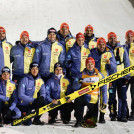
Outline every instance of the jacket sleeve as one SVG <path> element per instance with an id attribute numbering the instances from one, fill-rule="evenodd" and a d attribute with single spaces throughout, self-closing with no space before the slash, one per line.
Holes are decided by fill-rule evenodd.
<path id="1" fill-rule="evenodd" d="M 33 47 L 36 48 L 37 48 L 40 43 L 40 41 L 29 41 L 32 42 Z"/>
<path id="2" fill-rule="evenodd" d="M 41 46 L 38 46 L 36 49 L 33 59 L 33 62 L 35 62 L 39 64 L 40 64 L 41 56 L 42 51 L 41 50 Z"/>
<path id="3" fill-rule="evenodd" d="M 124 53 L 123 58 L 124 64 L 124 68 L 126 68 L 130 66 L 130 62 L 128 54 L 126 48 L 124 46 Z M 129 79 L 130 79 L 130 74 L 129 74 L 125 76 L 124 77 L 124 78 Z"/>
<path id="4" fill-rule="evenodd" d="M 65 50 L 62 45 L 62 50 L 59 57 L 59 62 L 62 64 L 64 69 L 65 69 L 64 64 L 65 66 Z"/>
<path id="5" fill-rule="evenodd" d="M 46 92 L 45 85 L 43 83 L 40 90 L 40 96 L 41 96 L 45 97 L 43 98 L 46 99 Z"/>
<path id="6" fill-rule="evenodd" d="M 11 64 L 14 60 L 14 55 L 13 50 L 14 52 L 14 47 L 11 48 L 10 57 L 10 62 Z"/>
<path id="7" fill-rule="evenodd" d="M 65 65 L 66 63 L 66 68 L 71 68 L 72 66 L 72 62 L 71 49 L 68 50 L 70 51 L 68 51 L 66 56 L 66 60 Z"/>
<path id="8" fill-rule="evenodd" d="M 100 88 L 100 92 L 102 92 L 102 95 L 100 99 L 102 100 L 102 103 L 107 104 L 108 102 L 107 89 L 107 84 L 101 87 Z M 100 72 L 99 74 L 100 80 L 104 78 L 104 77 Z"/>
<path id="9" fill-rule="evenodd" d="M 0 99 L 4 102 L 9 100 L 9 98 L 3 95 L 0 95 Z"/>
<path id="10" fill-rule="evenodd" d="M 33 102 L 34 98 L 31 97 L 26 95 L 25 92 L 26 88 L 25 83 L 26 85 L 26 78 L 24 78 L 20 81 L 18 91 L 18 95 L 19 99 L 29 103 L 32 102 Z"/>
<path id="11" fill-rule="evenodd" d="M 10 107 L 8 108 L 12 111 L 16 106 L 18 101 L 17 90 L 15 89 L 12 95 L 13 101 Z"/>
<path id="12" fill-rule="evenodd" d="M 112 52 L 111 53 L 112 57 L 110 59 L 110 64 L 108 65 L 110 70 L 110 74 L 109 72 L 110 75 L 116 73 L 117 71 L 117 66 L 115 58 Z"/>
<path id="13" fill-rule="evenodd" d="M 72 85 L 71 84 L 69 80 L 69 86 L 68 84 L 66 95 L 68 95 L 72 93 L 73 93 Z"/>
<path id="14" fill-rule="evenodd" d="M 51 93 L 51 84 L 50 86 L 51 82 L 49 79 L 46 84 L 46 98 L 49 103 L 52 102 L 53 98 L 52 100 L 50 93 Z"/>

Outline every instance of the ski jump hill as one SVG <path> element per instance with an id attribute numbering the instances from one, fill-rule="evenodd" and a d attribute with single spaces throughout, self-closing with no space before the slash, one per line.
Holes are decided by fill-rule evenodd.
<path id="1" fill-rule="evenodd" d="M 60 28 L 60 24 L 64 22 L 69 23 L 71 33 L 75 36 L 79 32 L 84 32 L 85 25 L 91 24 L 94 28 L 94 34 L 98 37 L 104 37 L 107 41 L 107 34 L 110 32 L 114 32 L 117 34 L 117 38 L 123 45 L 125 41 L 125 34 L 127 30 L 134 30 L 134 0 L 7 0 L 0 0 L 0 26 L 2 26 L 6 29 L 7 33 L 7 37 L 8 41 L 14 45 L 16 40 L 20 40 L 20 33 L 25 30 L 29 32 L 30 36 L 30 40 L 36 41 L 40 41 L 45 39 L 47 35 L 47 30 L 52 27 L 56 28 L 58 31 Z M 120 134 L 118 133 L 127 134 L 134 134 L 134 121 L 125 123 L 117 122 L 118 121 L 112 122 L 110 121 L 108 115 L 108 111 L 107 109 L 106 120 L 106 124 L 100 124 L 95 128 L 73 128 L 74 122 L 75 124 L 75 119 L 72 112 L 72 120 L 70 124 L 66 125 L 62 124 L 59 118 L 57 122 L 53 125 L 35 126 L 36 125 L 26 126 L 14 126 L 6 125 L 2 128 L 0 128 L 0 134 L 60 134 L 95 134 L 93 133 L 100 134 Z M 48 118 L 47 114 L 44 114 L 41 119 L 47 123 L 47 118 Z M 130 108 L 130 92 L 128 89 L 128 103 Z"/>

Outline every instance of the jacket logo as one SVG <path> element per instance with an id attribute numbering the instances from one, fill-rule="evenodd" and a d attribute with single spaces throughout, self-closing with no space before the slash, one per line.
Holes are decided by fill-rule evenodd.
<path id="1" fill-rule="evenodd" d="M 132 53 L 134 53 L 134 50 L 132 50 Z"/>
<path id="2" fill-rule="evenodd" d="M 55 49 L 56 52 L 58 52 L 58 49 Z"/>
<path id="3" fill-rule="evenodd" d="M 84 52 L 84 55 L 86 55 L 86 52 Z"/>
<path id="4" fill-rule="evenodd" d="M 65 86 L 65 83 L 63 83 L 63 86 Z"/>
<path id="5" fill-rule="evenodd" d="M 9 87 L 9 90 L 12 90 L 12 87 Z"/>
<path id="6" fill-rule="evenodd" d="M 39 81 L 37 85 L 39 86 L 40 85 Z"/>
<path id="7" fill-rule="evenodd" d="M 104 58 L 107 58 L 107 55 L 104 55 Z"/>
<path id="8" fill-rule="evenodd" d="M 92 48 L 94 48 L 94 45 L 91 45 Z"/>
<path id="9" fill-rule="evenodd" d="M 5 47 L 7 51 L 8 51 L 8 47 Z"/>
<path id="10" fill-rule="evenodd" d="M 71 44 L 71 41 L 69 41 L 68 44 Z"/>
<path id="11" fill-rule="evenodd" d="M 28 53 L 31 53 L 31 51 L 32 50 L 28 49 Z"/>

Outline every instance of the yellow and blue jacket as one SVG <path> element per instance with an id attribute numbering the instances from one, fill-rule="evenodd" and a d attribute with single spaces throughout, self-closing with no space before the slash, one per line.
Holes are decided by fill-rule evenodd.
<path id="1" fill-rule="evenodd" d="M 0 40 L 0 74 L 1 76 L 1 71 L 4 66 L 8 66 L 6 67 L 10 68 L 10 53 L 12 46 L 12 44 L 6 41 L 6 39 L 3 41 Z"/>
<path id="2" fill-rule="evenodd" d="M 51 78 L 47 81 L 46 85 L 47 99 L 49 103 L 54 99 L 59 99 L 66 96 L 67 95 L 73 92 L 73 90 L 71 90 L 71 85 L 69 79 L 67 79 L 63 74 L 59 79 L 54 73 Z"/>
<path id="3" fill-rule="evenodd" d="M 18 100 L 17 91 L 16 90 L 16 86 L 14 82 L 10 80 L 5 81 L 5 80 L 0 79 L 0 100 L 2 100 L 5 104 L 9 104 L 9 108 L 11 111 L 14 110 L 15 106 L 16 107 Z"/>
<path id="4" fill-rule="evenodd" d="M 100 80 L 104 78 L 104 77 L 96 68 L 91 72 L 90 72 L 85 68 L 82 72 L 77 75 L 78 76 L 74 78 L 73 85 L 73 90 L 75 91 L 80 89 L 99 81 Z M 105 85 L 97 89 L 93 90 L 90 92 L 84 95 L 84 99 L 85 98 L 87 102 L 92 103 L 94 104 L 98 102 L 99 98 L 99 94 L 101 94 L 98 92 L 102 92 L 102 98 L 101 98 L 103 103 L 106 104 L 107 104 L 108 100 L 107 97 L 108 99 L 107 94 L 107 85 Z M 82 83 L 79 83 L 79 80 L 82 79 Z"/>

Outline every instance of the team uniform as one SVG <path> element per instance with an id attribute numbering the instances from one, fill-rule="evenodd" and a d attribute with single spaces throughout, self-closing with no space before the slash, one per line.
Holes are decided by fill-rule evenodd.
<path id="1" fill-rule="evenodd" d="M 47 82 L 46 84 L 47 98 L 47 99 L 49 103 L 54 99 L 56 100 L 66 96 L 67 95 L 73 92 L 72 88 L 71 90 L 71 85 L 69 80 L 63 75 L 59 77 L 54 74 L 53 75 Z M 67 103 L 57 108 L 50 111 L 49 112 L 49 116 L 51 119 L 50 118 L 49 123 L 54 123 L 57 116 L 57 113 L 59 109 L 61 113 L 61 118 L 64 124 L 65 122 L 65 124 L 69 123 L 69 122 L 71 118 L 71 113 L 73 109 L 73 103 Z"/>
<path id="2" fill-rule="evenodd" d="M 110 116 L 111 118 L 115 118 L 117 116 L 116 107 L 116 89 L 117 87 L 118 99 L 118 120 L 120 121 L 127 120 L 125 119 L 126 117 L 126 112 L 127 102 L 126 100 L 127 96 L 126 91 L 127 93 L 127 84 L 125 83 L 128 79 L 129 81 L 129 75 L 127 75 L 115 81 L 111 84 L 110 83 L 109 92 L 109 104 Z M 117 43 L 115 47 L 110 47 L 112 46 L 108 43 L 107 42 L 107 47 L 112 51 L 115 57 L 117 66 L 117 72 L 124 69 L 125 68 L 130 66 L 129 58 L 127 52 L 127 50 L 122 46 L 118 43 Z"/>

